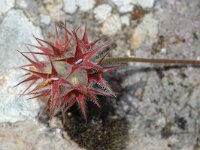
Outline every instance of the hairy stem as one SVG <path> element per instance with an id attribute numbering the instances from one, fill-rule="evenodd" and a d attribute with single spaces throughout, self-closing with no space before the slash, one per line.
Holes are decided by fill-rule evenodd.
<path id="1" fill-rule="evenodd" d="M 149 58 L 145 58 L 129 57 L 108 57 L 106 58 L 102 61 L 106 63 L 107 62 L 135 62 L 150 63 L 155 63 L 170 64 L 187 64 L 196 65 L 200 65 L 200 60 L 189 60 L 173 59 L 163 59 Z"/>

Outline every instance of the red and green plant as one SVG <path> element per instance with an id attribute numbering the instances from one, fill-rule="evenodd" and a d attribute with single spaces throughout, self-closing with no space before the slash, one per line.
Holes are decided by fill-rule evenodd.
<path id="1" fill-rule="evenodd" d="M 97 95 L 110 96 L 115 96 L 115 94 L 101 75 L 105 72 L 115 69 L 124 64 L 123 62 L 139 62 L 162 63 L 170 63 L 193 64 L 200 64 L 200 61 L 190 60 L 179 60 L 157 59 L 135 58 L 116 58 L 106 57 L 109 52 L 108 46 L 112 43 L 109 41 L 104 42 L 102 38 L 91 41 L 89 39 L 87 31 L 87 25 L 82 33 L 82 28 L 78 28 L 70 31 L 66 26 L 66 24 L 56 25 L 56 38 L 53 42 L 44 40 L 34 37 L 38 44 L 39 45 L 27 45 L 28 52 L 20 52 L 29 62 L 29 64 L 19 67 L 27 72 L 23 77 L 26 78 L 16 85 L 28 82 L 30 83 L 21 95 L 34 95 L 30 98 L 46 97 L 46 109 L 50 110 L 51 117 L 55 116 L 58 112 L 62 112 L 63 116 L 75 103 L 77 103 L 85 119 L 87 118 L 86 109 L 86 101 L 91 101 L 99 107 L 101 107 L 97 99 Z M 43 59 L 36 57 L 40 54 Z"/>

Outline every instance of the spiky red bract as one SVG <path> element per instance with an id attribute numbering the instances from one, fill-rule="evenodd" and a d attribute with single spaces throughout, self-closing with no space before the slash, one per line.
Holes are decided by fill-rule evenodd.
<path id="1" fill-rule="evenodd" d="M 21 81 L 18 85 L 26 82 L 30 82 L 26 89 L 22 94 L 27 95 L 34 95 L 30 98 L 47 97 L 46 108 L 50 110 L 51 117 L 55 115 L 61 111 L 63 115 L 70 107 L 77 103 L 85 119 L 87 118 L 86 111 L 86 101 L 89 100 L 91 101 L 99 107 L 100 105 L 95 95 L 111 96 L 115 96 L 114 92 L 112 91 L 104 80 L 102 74 L 107 71 L 117 68 L 118 66 L 103 66 L 103 60 L 108 53 L 108 49 L 105 48 L 112 43 L 110 42 L 104 42 L 100 39 L 95 40 L 90 42 L 88 36 L 87 29 L 86 25 L 82 36 L 80 28 L 72 30 L 68 29 L 64 23 L 62 26 L 56 26 L 56 38 L 54 42 L 47 41 L 34 37 L 38 44 L 39 45 L 28 45 L 27 47 L 29 51 L 27 52 L 19 52 L 30 62 L 20 68 L 26 71 L 26 74 L 24 75 L 25 79 Z M 37 56 L 42 54 L 43 60 L 40 60 Z M 33 58 L 27 57 L 28 53 Z M 34 51 L 29 49 L 30 47 L 34 48 Z"/>

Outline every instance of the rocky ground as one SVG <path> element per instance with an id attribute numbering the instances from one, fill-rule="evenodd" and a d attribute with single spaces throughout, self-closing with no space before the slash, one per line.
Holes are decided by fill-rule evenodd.
<path id="1" fill-rule="evenodd" d="M 27 101 L 24 97 L 19 97 L 18 93 L 23 90 L 26 86 L 12 87 L 19 82 L 19 77 L 22 73 L 17 67 L 24 64 L 26 60 L 19 55 L 16 50 L 25 50 L 25 43 L 30 43 L 34 44 L 32 34 L 38 37 L 46 39 L 54 39 L 54 23 L 66 20 L 69 27 L 76 26 L 87 23 L 91 39 L 104 35 L 108 35 L 109 39 L 113 41 L 111 56 L 118 56 L 154 58 L 195 59 L 200 59 L 200 0 L 147 0 L 45 0 L 41 1 L 37 0 L 0 0 L 0 7 L 0 90 L 0 149 L 5 150 L 17 150 L 35 149 L 52 150 L 56 149 L 65 150 L 91 149 L 108 150 L 119 150 L 123 149 L 132 150 L 200 150 L 200 93 L 200 70 L 198 66 L 169 66 L 150 64 L 134 63 L 130 63 L 128 67 L 107 74 L 106 77 L 117 94 L 117 98 L 110 100 L 103 98 L 106 101 L 111 101 L 111 104 L 105 104 L 105 113 L 109 109 L 110 111 L 109 115 L 104 115 L 103 123 L 99 117 L 91 117 L 89 122 L 86 123 L 72 113 L 68 113 L 67 119 L 63 124 L 59 116 L 49 120 L 47 114 L 41 112 L 42 103 L 37 100 L 31 100 Z"/>

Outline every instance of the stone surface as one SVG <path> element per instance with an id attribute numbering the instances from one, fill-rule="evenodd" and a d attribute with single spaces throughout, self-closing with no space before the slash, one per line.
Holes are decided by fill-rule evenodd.
<path id="1" fill-rule="evenodd" d="M 48 15 L 44 14 L 40 14 L 40 19 L 41 23 L 43 23 L 47 25 L 50 24 L 51 21 L 51 17 Z"/>
<path id="2" fill-rule="evenodd" d="M 168 145 L 168 144 L 167 140 L 163 140 L 155 138 L 152 138 L 148 136 L 147 137 L 143 137 L 130 140 L 130 143 L 128 147 L 127 146 L 127 150 L 171 150 L 171 149 Z"/>
<path id="3" fill-rule="evenodd" d="M 1 15 L 6 12 L 13 7 L 14 7 L 15 1 L 16 0 L 1 0 L 0 3 L 0 15 Z"/>
<path id="4" fill-rule="evenodd" d="M 112 0 L 112 1 L 118 8 L 121 13 L 124 13 L 131 12 L 133 8 L 133 4 L 134 0 Z"/>
<path id="5" fill-rule="evenodd" d="M 109 17 L 108 17 L 106 21 L 104 22 L 102 27 L 101 32 L 106 35 L 113 35 L 117 33 L 121 28 L 121 23 L 120 19 L 118 15 L 113 15 Z"/>
<path id="6" fill-rule="evenodd" d="M 123 25 L 129 26 L 130 24 L 130 17 L 127 15 L 122 16 L 120 18 L 122 26 Z"/>
<path id="7" fill-rule="evenodd" d="M 18 122 L 14 124 L 9 124 L 3 123 L 5 124 L 0 124 L 0 138 L 1 150 L 28 150 L 26 149 L 45 150 L 84 150 L 80 148 L 79 148 L 77 144 L 70 140 L 66 133 L 61 130 L 57 128 L 48 128 L 43 125 L 30 120 L 29 120 L 22 122 Z"/>
<path id="8" fill-rule="evenodd" d="M 107 19 L 111 14 L 112 7 L 110 5 L 106 4 L 104 4 L 97 6 L 94 10 L 95 18 L 99 21 L 101 22 Z"/>
<path id="9" fill-rule="evenodd" d="M 94 7 L 95 3 L 95 0 L 77 0 L 77 2 L 76 2 L 79 7 L 80 11 L 81 11 L 85 12 L 90 10 Z"/>
<path id="10" fill-rule="evenodd" d="M 77 8 L 76 0 L 65 0 L 63 1 L 64 3 L 64 8 L 63 8 L 65 12 L 68 12 L 66 13 L 72 14 L 76 12 Z"/>
<path id="11" fill-rule="evenodd" d="M 64 11 L 70 14 L 71 14 L 75 13 L 78 7 L 79 7 L 79 10 L 83 12 L 86 12 L 90 10 L 94 7 L 95 3 L 95 0 L 64 0 Z"/>
<path id="12" fill-rule="evenodd" d="M 40 107 L 40 105 L 38 101 L 34 100 L 26 100 L 26 98 L 24 97 L 20 97 L 20 95 L 18 94 L 22 93 L 26 86 L 20 86 L 16 88 L 13 86 L 16 85 L 18 82 L 19 76 L 21 73 L 19 70 L 15 69 L 8 69 L 10 70 L 5 70 L 4 74 L 1 74 L 0 79 L 1 82 L 0 87 L 1 88 L 0 93 L 1 97 L 0 98 L 0 122 L 15 122 L 21 120 L 30 119 L 34 119 L 38 114 Z"/>
<path id="13" fill-rule="evenodd" d="M 28 6 L 27 0 L 16 0 L 16 5 L 21 8 L 24 9 L 26 9 Z"/>
<path id="14" fill-rule="evenodd" d="M 158 22 L 157 20 L 153 18 L 152 14 L 150 14 L 146 15 L 143 19 L 142 23 L 140 23 L 134 30 L 132 36 L 131 42 L 131 46 L 133 49 L 137 49 L 138 48 L 146 41 L 151 42 L 149 43 L 154 43 L 152 42 L 156 41 L 158 32 Z"/>
<path id="15" fill-rule="evenodd" d="M 35 27 L 28 19 L 21 10 L 12 10 L 7 14 L 0 25 L 0 38 L 1 52 L 0 59 L 5 61 L 2 61 L 1 66 L 0 74 L 1 74 L 6 70 L 11 68 L 16 67 L 16 63 L 19 66 L 24 64 L 24 60 L 21 57 L 17 52 L 16 50 L 24 50 L 25 48 L 25 43 L 36 43 L 33 38 L 32 35 L 34 35 L 38 37 L 42 37 L 40 28 L 39 27 Z"/>
<path id="16" fill-rule="evenodd" d="M 144 8 L 152 8 L 154 4 L 154 1 L 156 0 L 147 0 L 149 1 L 145 0 L 137 0 L 137 4 L 143 7 Z"/>
<path id="17" fill-rule="evenodd" d="M 0 83 L 1 92 L 0 90 L 1 95 L 0 100 L 0 122 L 12 122 L 29 118 L 34 118 L 37 114 L 39 107 L 39 103 L 33 100 L 29 101 L 25 100 L 25 97 L 19 97 L 19 95 L 25 87 L 21 86 L 16 88 L 12 88 L 20 81 L 19 77 L 22 73 L 22 71 L 15 68 L 19 66 L 23 65 L 26 60 L 22 58 L 16 50 L 24 50 L 26 51 L 25 47 L 25 43 L 33 43 L 32 33 L 38 37 L 42 37 L 40 28 L 34 26 L 23 13 L 22 11 L 18 10 L 13 10 L 8 12 L 8 13 L 5 17 L 0 25 L 0 42 L 1 48 L 0 46 L 1 53 L 0 57 L 1 61 L 0 71 L 1 85 Z"/>
<path id="18" fill-rule="evenodd" d="M 64 3 L 62 0 L 44 0 L 43 2 L 42 0 L 43 6 L 46 12 L 45 11 L 45 15 L 47 13 L 51 18 L 53 22 L 56 22 L 63 21 L 63 17 L 64 19 L 66 15 L 62 9 L 64 6 L 63 7 Z"/>
<path id="19" fill-rule="evenodd" d="M 149 1 L 145 0 L 112 0 L 112 1 L 118 8 L 121 13 L 124 13 L 131 12 L 134 6 L 137 5 L 138 5 L 144 8 L 144 9 L 151 8 L 153 7 L 154 3 L 155 0 L 147 0 Z"/>

